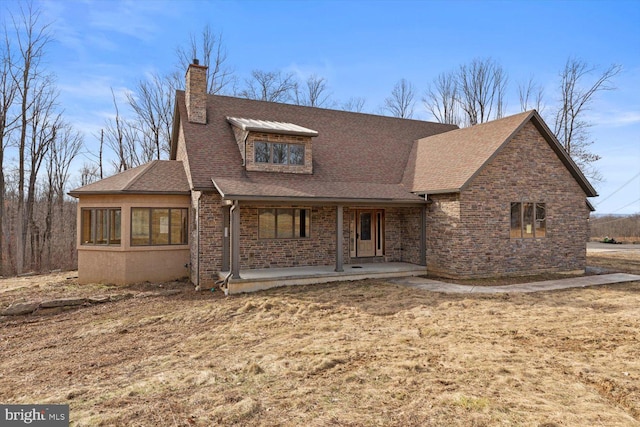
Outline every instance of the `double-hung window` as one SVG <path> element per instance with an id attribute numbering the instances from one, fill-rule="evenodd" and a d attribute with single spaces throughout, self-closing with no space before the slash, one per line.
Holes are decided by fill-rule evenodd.
<path id="1" fill-rule="evenodd" d="M 121 245 L 121 208 L 83 208 L 81 211 L 81 245 Z"/>
<path id="2" fill-rule="evenodd" d="M 511 225 L 510 238 L 540 238 L 546 236 L 546 203 L 522 202 L 511 202 Z"/>

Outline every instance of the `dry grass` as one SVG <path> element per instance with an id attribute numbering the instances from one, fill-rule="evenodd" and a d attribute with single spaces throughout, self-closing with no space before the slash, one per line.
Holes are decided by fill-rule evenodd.
<path id="1" fill-rule="evenodd" d="M 352 426 L 483 426 L 506 425 L 543 426 L 640 426 L 640 283 L 530 294 L 486 295 L 448 295 L 421 291 L 371 280 L 358 282 L 279 289 L 226 298 L 216 293 L 195 293 L 185 286 L 185 291 L 176 296 L 125 300 L 56 314 L 44 314 L 0 319 L 0 403 L 70 403 L 72 425 L 157 426 L 265 425 Z M 79 287 L 62 275 L 19 287 L 6 279 L 0 282 L 0 304 L 45 294 L 114 293 L 114 288 Z M 597 257 L 598 262 L 613 264 L 616 254 Z M 134 293 L 154 286 L 149 285 L 123 290 Z"/>

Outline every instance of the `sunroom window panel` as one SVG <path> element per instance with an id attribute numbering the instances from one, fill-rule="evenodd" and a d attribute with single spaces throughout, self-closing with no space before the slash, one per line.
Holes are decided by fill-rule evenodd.
<path id="1" fill-rule="evenodd" d="M 152 209 L 152 240 L 151 245 L 165 245 L 169 244 L 169 209 Z"/>
<path id="2" fill-rule="evenodd" d="M 150 245 L 150 210 L 147 208 L 132 208 L 131 240 L 131 245 Z"/>
<path id="3" fill-rule="evenodd" d="M 172 245 L 187 244 L 186 233 L 186 213 L 187 209 L 171 209 L 170 220 L 171 226 L 170 224 L 171 230 L 170 242 Z"/>
<path id="4" fill-rule="evenodd" d="M 108 209 L 96 209 L 96 230 L 95 237 L 96 239 L 95 243 L 103 245 L 108 243 Z"/>
<path id="5" fill-rule="evenodd" d="M 109 210 L 109 244 L 121 244 L 121 209 L 115 210 Z"/>
<path id="6" fill-rule="evenodd" d="M 82 225 L 81 223 L 82 229 L 81 240 L 82 244 L 89 244 L 94 243 L 92 233 L 91 234 L 92 229 L 92 225 L 93 211 L 90 209 L 83 209 L 82 212 Z"/>

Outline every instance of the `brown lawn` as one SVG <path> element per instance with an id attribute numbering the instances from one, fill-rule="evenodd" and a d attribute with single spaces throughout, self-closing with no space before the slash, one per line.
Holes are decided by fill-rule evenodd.
<path id="1" fill-rule="evenodd" d="M 262 425 L 351 426 L 635 426 L 640 425 L 640 282 L 565 291 L 490 296 L 437 294 L 392 285 L 381 281 L 367 281 L 280 289 L 226 298 L 219 293 L 196 293 L 182 283 L 163 284 L 165 288 L 183 288 L 179 295 L 128 299 L 66 311 L 0 318 L 0 403 L 69 403 L 72 425 L 157 426 Z M 157 285 L 146 285 L 123 289 L 101 286 L 78 286 L 68 272 L 56 275 L 0 280 L 0 308 L 19 300 L 157 290 Z M 599 254 L 595 262 L 622 270 L 640 261 Z"/>

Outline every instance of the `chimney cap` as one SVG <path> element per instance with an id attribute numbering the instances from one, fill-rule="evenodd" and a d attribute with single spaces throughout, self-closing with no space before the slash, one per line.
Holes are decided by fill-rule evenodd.
<path id="1" fill-rule="evenodd" d="M 193 59 L 193 64 L 195 65 L 199 65 L 199 60 L 196 58 Z"/>

